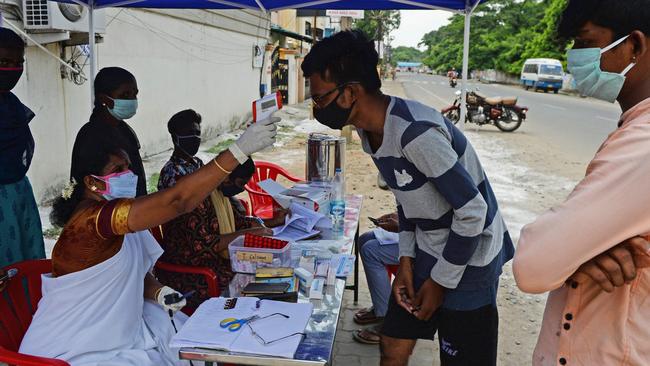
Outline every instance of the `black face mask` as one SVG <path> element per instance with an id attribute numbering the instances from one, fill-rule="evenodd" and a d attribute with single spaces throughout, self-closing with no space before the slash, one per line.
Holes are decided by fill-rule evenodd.
<path id="1" fill-rule="evenodd" d="M 340 91 L 336 98 L 326 106 L 322 108 L 313 108 L 313 114 L 317 121 L 326 126 L 333 129 L 341 130 L 347 123 L 355 103 L 357 102 L 355 101 L 349 109 L 345 109 L 338 106 L 337 101 L 342 94 Z"/>
<path id="2" fill-rule="evenodd" d="M 13 67 L 11 68 L 0 68 L 0 92 L 8 92 L 12 90 L 16 85 L 21 77 L 23 73 L 23 67 Z"/>
<path id="3" fill-rule="evenodd" d="M 201 137 L 196 135 L 180 136 L 176 135 L 176 146 L 180 148 L 182 151 L 191 156 L 195 156 L 198 151 L 201 143 Z"/>

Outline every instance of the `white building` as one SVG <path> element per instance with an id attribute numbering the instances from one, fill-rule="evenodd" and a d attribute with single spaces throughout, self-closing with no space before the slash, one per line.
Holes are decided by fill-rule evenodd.
<path id="1" fill-rule="evenodd" d="M 239 126 L 251 115 L 251 101 L 259 97 L 261 65 L 253 65 L 254 45 L 264 50 L 269 36 L 269 18 L 260 12 L 233 10 L 224 11 L 107 9 L 104 14 L 106 31 L 103 35 L 103 42 L 98 44 L 98 67 L 117 66 L 126 68 L 136 76 L 140 92 L 138 114 L 129 122 L 138 135 L 142 146 L 141 155 L 146 156 L 164 151 L 172 147 L 165 123 L 175 112 L 192 107 L 203 116 L 203 137 L 210 137 Z M 89 83 L 77 85 L 62 75 L 61 63 L 31 44 L 26 51 L 25 74 L 14 92 L 36 113 L 36 118 L 30 124 L 36 143 L 35 155 L 28 175 L 33 185 L 37 201 L 48 200 L 59 194 L 61 187 L 69 177 L 72 146 L 77 132 L 82 125 L 87 122 L 91 111 Z M 86 60 L 83 48 L 57 42 L 45 45 L 50 51 L 68 61 L 73 60 L 82 65 Z M 22 7 L 22 0 L 6 0 L 0 5 L 7 20 L 22 27 L 22 22 L 11 15 L 20 8 L 5 4 L 15 1 Z M 34 35 L 40 39 L 58 37 L 62 34 Z M 83 71 L 88 75 L 89 71 L 86 66 Z"/>

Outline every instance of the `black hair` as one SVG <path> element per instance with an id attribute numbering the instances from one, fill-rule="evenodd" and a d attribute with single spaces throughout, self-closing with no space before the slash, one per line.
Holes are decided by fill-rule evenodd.
<path id="1" fill-rule="evenodd" d="M 54 226 L 63 227 L 71 217 L 78 204 L 83 200 L 83 195 L 85 190 L 84 177 L 91 175 L 101 175 L 103 169 L 109 162 L 111 156 L 125 154 L 116 142 L 112 142 L 107 139 L 102 140 L 104 141 L 81 144 L 78 149 L 74 149 L 72 159 L 71 176 L 75 183 L 74 188 L 69 198 L 59 197 L 54 201 L 52 211 L 50 214 L 50 221 Z"/>
<path id="2" fill-rule="evenodd" d="M 236 178 L 241 178 L 247 181 L 252 177 L 255 171 L 255 165 L 253 160 L 250 157 L 245 163 L 241 164 L 235 168 L 229 176 L 233 180 Z"/>
<path id="3" fill-rule="evenodd" d="M 304 60 L 301 66 L 303 73 L 307 77 L 317 73 L 325 80 L 333 82 L 339 85 L 349 82 L 360 82 L 366 91 L 370 93 L 378 91 L 381 87 L 381 82 L 377 69 L 379 59 L 374 42 L 370 40 L 360 30 L 349 30 L 339 32 L 332 36 L 324 39 L 315 44 Z"/>
<path id="4" fill-rule="evenodd" d="M 7 49 L 20 49 L 24 50 L 26 45 L 22 38 L 16 33 L 12 30 L 7 28 L 0 28 L 0 47 Z"/>
<path id="5" fill-rule="evenodd" d="M 118 67 L 107 67 L 101 69 L 97 74 L 94 83 L 94 92 L 95 96 L 102 94 L 109 95 L 123 85 L 127 83 L 133 82 L 136 80 L 134 75 L 125 69 Z M 99 103 L 96 97 L 95 99 L 96 103 Z"/>
<path id="6" fill-rule="evenodd" d="M 191 109 L 187 109 L 177 113 L 173 115 L 167 123 L 167 127 L 170 134 L 176 134 L 180 131 L 186 129 L 189 124 L 196 123 L 201 124 L 202 118 L 200 114 Z"/>
<path id="7" fill-rule="evenodd" d="M 615 40 L 625 36 L 636 30 L 642 31 L 646 36 L 650 36 L 650 0 L 569 0 L 568 4 L 563 12 L 561 20 L 558 27 L 558 36 L 563 39 L 568 39 L 576 37 L 580 30 L 586 23 L 590 21 L 599 26 L 613 30 Z"/>

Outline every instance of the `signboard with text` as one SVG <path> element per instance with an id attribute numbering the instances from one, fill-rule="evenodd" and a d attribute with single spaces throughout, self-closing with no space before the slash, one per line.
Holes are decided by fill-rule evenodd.
<path id="1" fill-rule="evenodd" d="M 332 17 L 350 17 L 354 19 L 363 19 L 364 17 L 364 10 L 326 10 L 326 15 Z"/>

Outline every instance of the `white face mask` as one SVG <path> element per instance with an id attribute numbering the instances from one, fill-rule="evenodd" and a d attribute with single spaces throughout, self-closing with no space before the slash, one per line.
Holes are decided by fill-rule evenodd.
<path id="1" fill-rule="evenodd" d="M 612 102 L 614 102 L 620 93 L 626 80 L 625 75 L 637 64 L 631 63 L 621 74 L 616 73 L 606 72 L 601 69 L 601 55 L 611 50 L 626 40 L 630 36 L 628 35 L 614 42 L 603 49 L 597 48 L 573 49 L 568 51 L 568 68 L 576 82 L 577 89 L 584 95 Z"/>

